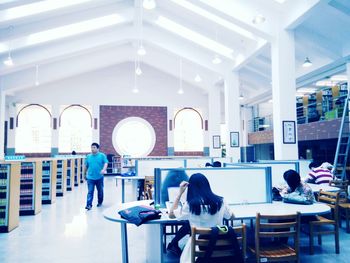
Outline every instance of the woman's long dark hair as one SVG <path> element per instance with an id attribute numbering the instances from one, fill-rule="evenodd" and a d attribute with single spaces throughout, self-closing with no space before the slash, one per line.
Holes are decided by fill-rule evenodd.
<path id="1" fill-rule="evenodd" d="M 189 205 L 190 210 L 191 214 L 200 215 L 202 210 L 206 211 L 212 215 L 216 214 L 220 210 L 223 203 L 223 198 L 213 193 L 210 187 L 209 183 L 207 179 L 203 174 L 199 173 L 195 173 L 190 177 L 189 182 L 187 196 L 187 201 Z"/>
<path id="2" fill-rule="evenodd" d="M 283 175 L 284 178 L 288 185 L 291 190 L 291 192 L 294 192 L 296 188 L 300 185 L 301 181 L 299 173 L 298 173 L 294 170 L 287 170 Z"/>

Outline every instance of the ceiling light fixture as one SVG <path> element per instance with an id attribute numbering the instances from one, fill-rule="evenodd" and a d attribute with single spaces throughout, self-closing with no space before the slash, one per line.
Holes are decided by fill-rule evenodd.
<path id="1" fill-rule="evenodd" d="M 11 56 L 10 49 L 9 52 L 8 56 L 3 62 L 4 65 L 9 66 L 13 66 L 14 64 Z"/>
<path id="2" fill-rule="evenodd" d="M 154 0 L 143 0 L 143 8 L 148 9 L 146 10 L 151 10 L 155 8 L 156 6 L 156 1 Z"/>
<path id="3" fill-rule="evenodd" d="M 12 66 L 14 65 L 11 54 L 11 48 L 10 41 L 7 48 L 8 54 L 7 58 L 3 61 L 3 64 L 7 66 Z M 9 26 L 7 29 L 8 33 L 7 31 L 8 36 L 10 36 L 13 30 L 13 26 Z"/>
<path id="4" fill-rule="evenodd" d="M 141 43 L 137 51 L 137 54 L 141 56 L 144 56 L 146 54 L 146 50 L 144 48 L 142 44 L 142 40 L 141 39 Z"/>
<path id="5" fill-rule="evenodd" d="M 258 14 L 255 16 L 254 17 L 252 21 L 253 24 L 261 24 L 265 22 L 266 20 L 266 19 L 263 15 L 259 14 Z"/>
<path id="6" fill-rule="evenodd" d="M 140 76 L 142 73 L 142 69 L 141 71 L 140 65 L 138 65 L 135 71 L 136 75 Z"/>
<path id="7" fill-rule="evenodd" d="M 197 82 L 201 82 L 202 80 L 200 76 L 198 75 L 200 74 L 197 74 L 194 79 L 196 83 Z"/>
<path id="8" fill-rule="evenodd" d="M 304 63 L 301 65 L 304 67 L 308 67 L 312 66 L 312 64 L 311 60 L 307 57 L 306 56 Z"/>
<path id="9" fill-rule="evenodd" d="M 242 93 L 239 97 L 239 100 L 243 100 L 244 98 L 243 94 Z"/>
<path id="10" fill-rule="evenodd" d="M 218 64 L 222 63 L 222 62 L 221 58 L 217 55 L 216 54 L 212 60 L 212 63 L 217 65 Z"/>

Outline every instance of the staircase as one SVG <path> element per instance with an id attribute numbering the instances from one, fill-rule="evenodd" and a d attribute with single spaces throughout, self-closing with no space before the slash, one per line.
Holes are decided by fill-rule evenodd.
<path id="1" fill-rule="evenodd" d="M 348 89 L 348 94 L 344 103 L 344 107 L 343 112 L 341 124 L 339 132 L 338 140 L 335 157 L 334 162 L 334 168 L 333 172 L 334 176 L 335 179 L 339 179 L 346 180 L 346 167 L 350 145 L 349 134 L 350 136 L 350 122 L 349 115 L 350 111 L 349 107 L 350 93 L 350 89 Z"/>

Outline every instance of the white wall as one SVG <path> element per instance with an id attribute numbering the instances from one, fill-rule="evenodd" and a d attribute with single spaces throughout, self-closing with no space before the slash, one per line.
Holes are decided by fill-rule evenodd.
<path id="1" fill-rule="evenodd" d="M 11 96 L 7 96 L 6 105 L 13 107 L 18 104 L 36 103 L 46 105 L 52 105 L 53 108 L 58 108 L 62 105 L 78 104 L 89 105 L 93 109 L 98 109 L 100 105 L 152 106 L 164 106 L 168 107 L 168 119 L 174 118 L 174 111 L 186 107 L 199 108 L 203 115 L 203 120 L 208 119 L 208 97 L 207 92 L 203 89 L 193 86 L 189 83 L 183 82 L 183 86 L 184 94 L 180 95 L 176 92 L 180 87 L 179 80 L 150 66 L 143 64 L 141 66 L 143 73 L 138 79 L 138 87 L 140 91 L 136 94 L 131 91 L 134 86 L 134 63 L 129 62 L 114 66 L 50 83 L 43 84 L 19 91 L 14 92 Z M 169 147 L 173 147 L 172 139 L 173 139 L 171 131 L 168 138 L 168 143 Z M 92 115 L 97 118 L 99 113 L 95 110 Z M 13 141 L 14 132 L 13 130 L 9 136 Z M 209 145 L 209 142 L 204 141 L 204 146 Z M 94 137 L 98 138 L 98 130 Z M 16 117 L 7 115 L 6 120 L 10 117 Z M 8 147 L 13 147 L 14 142 Z"/>
<path id="2" fill-rule="evenodd" d="M 187 83 L 183 83 L 184 95 L 178 95 L 177 92 L 179 85 L 179 81 L 172 77 L 146 65 L 142 67 L 143 73 L 138 80 L 139 93 L 135 94 L 131 91 L 134 84 L 134 63 L 124 63 L 119 65 L 96 71 L 76 76 L 66 79 L 20 91 L 15 93 L 11 99 L 16 103 L 35 103 L 57 105 L 66 105 L 75 103 L 93 105 L 127 105 L 150 106 L 168 106 L 170 109 L 174 107 L 188 107 L 203 108 L 203 113 L 207 112 L 208 97 L 203 90 L 192 86 Z"/>

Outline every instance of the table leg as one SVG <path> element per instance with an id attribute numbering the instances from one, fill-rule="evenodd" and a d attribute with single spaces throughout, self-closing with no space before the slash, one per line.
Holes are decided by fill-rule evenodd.
<path id="1" fill-rule="evenodd" d="M 121 223 L 121 234 L 122 252 L 122 262 L 124 263 L 128 263 L 128 249 L 127 232 L 127 224 L 125 223 Z"/>
<path id="2" fill-rule="evenodd" d="M 122 180 L 122 203 L 126 202 L 125 201 L 125 180 Z"/>

